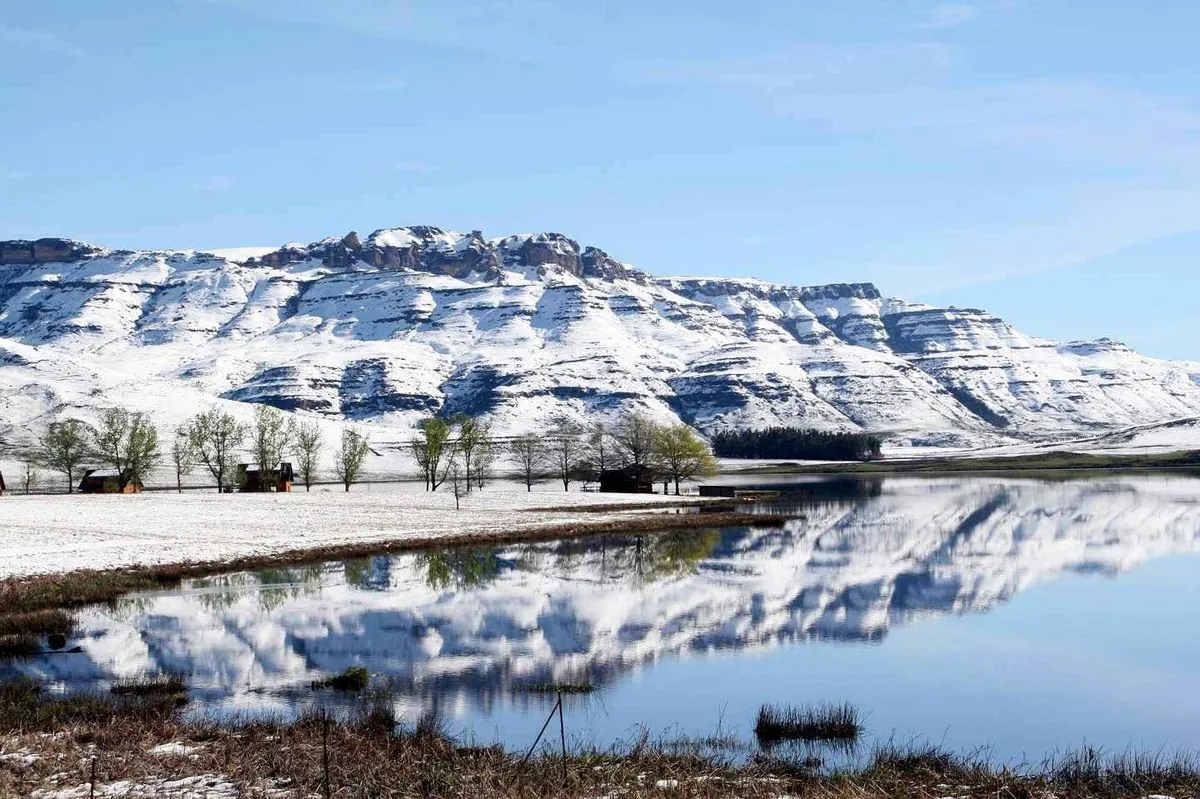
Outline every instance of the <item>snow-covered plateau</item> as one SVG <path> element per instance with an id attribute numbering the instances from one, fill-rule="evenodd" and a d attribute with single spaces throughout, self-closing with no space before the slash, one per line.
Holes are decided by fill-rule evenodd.
<path id="1" fill-rule="evenodd" d="M 418 225 L 277 248 L 159 251 L 112 250 L 64 239 L 0 242 L 0 435 L 16 446 L 56 415 L 94 416 L 99 408 L 117 404 L 152 411 L 161 424 L 173 424 L 215 401 L 248 416 L 250 403 L 265 403 L 340 425 L 347 419 L 365 427 L 379 446 L 405 441 L 416 419 L 432 412 L 488 413 L 498 431 L 519 432 L 563 414 L 596 422 L 636 407 L 663 420 L 683 419 L 703 431 L 781 424 L 882 432 L 895 445 L 987 446 L 1087 436 L 1200 416 L 1200 364 L 1146 358 L 1114 340 L 1060 343 L 1028 336 L 985 311 L 923 305 L 885 297 L 872 284 L 784 285 L 750 279 L 656 278 L 555 232 L 494 238 Z"/>

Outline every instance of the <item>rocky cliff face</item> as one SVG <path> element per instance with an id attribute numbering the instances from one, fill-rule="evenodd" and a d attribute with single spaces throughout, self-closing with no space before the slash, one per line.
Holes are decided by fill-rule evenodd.
<path id="1" fill-rule="evenodd" d="M 216 398 L 361 421 L 399 440 L 422 413 L 459 410 L 492 414 L 498 427 L 514 432 L 561 414 L 595 421 L 632 407 L 709 430 L 784 423 L 881 431 L 898 441 L 976 444 L 1108 430 L 1200 414 L 1200 391 L 1193 366 L 1147 359 L 1110 340 L 1061 344 L 1029 337 L 982 310 L 932 308 L 885 297 L 871 284 L 788 286 L 747 279 L 657 279 L 558 233 L 495 237 L 417 226 L 334 237 L 241 260 L 195 251 L 113 251 L 61 239 L 0 243 L 0 370 L 0 425 L 20 429 L 60 410 L 86 414 L 118 400 L 174 418 Z"/>
<path id="2" fill-rule="evenodd" d="M 43 238 L 35 241 L 23 240 L 0 241 L 0 266 L 9 266 L 63 262 L 74 262 L 101 251 L 99 248 L 65 239 L 53 238 Z"/>

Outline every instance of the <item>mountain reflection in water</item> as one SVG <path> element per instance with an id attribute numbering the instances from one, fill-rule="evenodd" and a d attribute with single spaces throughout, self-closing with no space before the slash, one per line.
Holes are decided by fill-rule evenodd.
<path id="1" fill-rule="evenodd" d="M 1200 480 L 1141 477 L 1114 477 L 1079 481 L 1012 479 L 912 479 L 811 481 L 788 487 L 775 507 L 805 514 L 774 527 L 716 529 L 641 536 L 605 536 L 489 548 L 449 549 L 234 574 L 188 582 L 181 590 L 130 596 L 111 605 L 82 610 L 76 641 L 84 652 L 0 664 L 0 677 L 24 675 L 82 685 L 159 671 L 187 674 L 196 708 L 206 711 L 289 711 L 311 700 L 310 681 L 362 664 L 392 691 L 402 713 L 438 712 L 463 719 L 469 728 L 487 729 L 489 715 L 504 707 L 541 712 L 541 698 L 519 692 L 520 687 L 557 681 L 614 686 L 650 665 L 707 655 L 738 658 L 800 642 L 886 643 L 889 632 L 927 618 L 988 611 L 1031 585 L 1067 573 L 1118 575 L 1151 558 L 1200 550 Z"/>

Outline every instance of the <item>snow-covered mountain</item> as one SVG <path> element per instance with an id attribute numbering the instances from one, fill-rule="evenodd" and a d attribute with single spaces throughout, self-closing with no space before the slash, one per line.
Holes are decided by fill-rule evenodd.
<path id="1" fill-rule="evenodd" d="M 63 239 L 0 242 L 0 433 L 41 425 L 55 412 L 83 413 L 117 402 L 145 408 L 169 423 L 218 398 L 231 404 L 258 403 L 366 424 L 399 441 L 419 416 L 437 410 L 491 414 L 498 428 L 514 432 L 561 413 L 596 421 L 636 406 L 664 419 L 681 418 L 705 431 L 776 423 L 880 431 L 901 443 L 983 444 L 1094 433 L 1200 415 L 1200 366 L 1143 357 L 1112 339 L 1062 344 L 1030 337 L 984 311 L 925 306 L 885 297 L 871 284 L 777 285 L 751 279 L 655 278 L 555 232 L 490 239 L 426 226 L 378 230 L 362 241 L 355 233 L 303 245 L 215 252 L 110 250 Z"/>

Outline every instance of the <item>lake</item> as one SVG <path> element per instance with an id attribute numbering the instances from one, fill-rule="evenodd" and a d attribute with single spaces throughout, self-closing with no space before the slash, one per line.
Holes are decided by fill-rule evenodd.
<path id="1" fill-rule="evenodd" d="M 664 535 L 610 536 L 496 547 L 382 556 L 189 581 L 177 590 L 133 595 L 110 605 L 84 609 L 68 651 L 0 665 L 0 677 L 31 676 L 71 688 L 104 687 L 116 679 L 163 672 L 187 675 L 191 713 L 236 716 L 290 714 L 316 703 L 345 706 L 345 696 L 310 688 L 316 680 L 362 664 L 408 723 L 429 712 L 464 740 L 523 749 L 533 741 L 555 699 L 529 690 L 553 682 L 592 683 L 594 694 L 567 697 L 565 718 L 570 741 L 606 747 L 638 737 L 731 735 L 751 746 L 758 706 L 850 700 L 866 714 L 867 740 L 930 741 L 964 753 L 984 749 L 1000 762 L 1035 763 L 1050 753 L 1086 744 L 1112 749 L 1200 749 L 1200 480 L 1181 476 L 1113 476 L 1065 480 L 968 477 L 833 479 L 760 477 L 743 482 L 780 488 L 785 495 L 757 510 L 804 515 L 769 527 L 712 529 Z"/>

